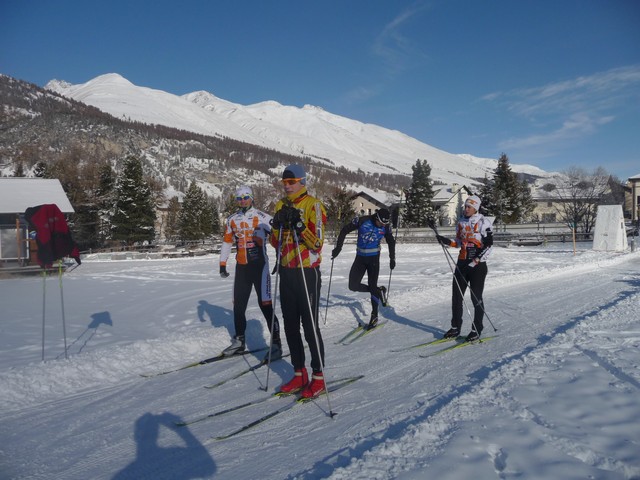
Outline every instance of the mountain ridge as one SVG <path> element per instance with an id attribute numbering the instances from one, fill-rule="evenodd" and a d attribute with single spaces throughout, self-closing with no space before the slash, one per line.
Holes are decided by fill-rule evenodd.
<path id="1" fill-rule="evenodd" d="M 432 180 L 443 183 L 476 184 L 485 176 L 490 177 L 498 160 L 480 158 L 467 154 L 452 154 L 423 143 L 401 132 L 335 115 L 319 107 L 307 104 L 302 107 L 286 106 L 272 100 L 268 100 L 245 106 L 222 99 L 207 91 L 201 90 L 179 96 L 159 90 L 136 86 L 118 73 L 110 73 L 93 78 L 84 84 L 72 85 L 65 81 L 53 80 L 47 83 L 46 89 L 95 107 L 112 115 L 145 123 L 162 125 L 208 135 L 231 138 L 293 155 L 304 156 L 342 166 L 354 171 L 411 175 L 411 168 L 417 159 L 427 160 L 432 169 Z M 534 166 L 512 164 L 513 171 L 539 177 L 553 175 Z"/>

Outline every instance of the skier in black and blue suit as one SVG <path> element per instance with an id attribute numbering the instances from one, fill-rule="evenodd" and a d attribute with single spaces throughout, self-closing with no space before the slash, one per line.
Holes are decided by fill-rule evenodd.
<path id="1" fill-rule="evenodd" d="M 346 235 L 351 232 L 357 230 L 358 232 L 356 256 L 349 274 L 349 290 L 359 292 L 369 292 L 371 296 L 372 311 L 369 323 L 366 328 L 371 329 L 377 325 L 379 304 L 387 306 L 386 293 L 386 287 L 377 285 L 379 275 L 381 243 L 383 236 L 386 241 L 389 249 L 390 265 L 392 271 L 395 267 L 395 240 L 392 234 L 390 222 L 390 213 L 386 208 L 382 208 L 372 215 L 356 217 L 342 228 L 338 236 L 335 247 L 332 251 L 332 259 L 336 258 L 341 251 Z M 363 284 L 362 280 L 366 272 L 368 279 L 367 284 Z"/>

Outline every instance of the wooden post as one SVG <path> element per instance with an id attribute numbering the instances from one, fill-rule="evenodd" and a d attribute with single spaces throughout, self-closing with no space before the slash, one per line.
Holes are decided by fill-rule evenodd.
<path id="1" fill-rule="evenodd" d="M 20 222 L 19 217 L 20 216 L 16 215 L 16 234 L 17 250 L 18 262 L 21 266 L 22 252 L 22 242 L 20 236 Z"/>

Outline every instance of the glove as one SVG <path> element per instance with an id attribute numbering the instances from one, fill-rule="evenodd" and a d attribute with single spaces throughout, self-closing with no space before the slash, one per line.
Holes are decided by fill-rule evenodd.
<path id="1" fill-rule="evenodd" d="M 342 247 L 340 247 L 336 246 L 332 251 L 331 253 L 332 259 L 336 258 L 340 253 Z"/>
<path id="2" fill-rule="evenodd" d="M 447 238 L 438 234 L 436 236 L 437 241 L 441 244 L 446 246 L 450 244 L 451 243 L 450 239 Z"/>
<path id="3" fill-rule="evenodd" d="M 220 274 L 221 278 L 226 278 L 230 275 L 226 269 L 226 266 L 221 265 L 220 268 Z"/>
<path id="4" fill-rule="evenodd" d="M 299 223 L 301 223 L 301 219 L 300 212 L 299 210 L 293 207 L 286 207 L 287 211 L 287 218 L 290 225 L 294 226 Z"/>
<path id="5" fill-rule="evenodd" d="M 390 270 L 393 270 L 395 268 L 396 264 L 395 258 L 391 258 L 390 261 Z"/>
<path id="6" fill-rule="evenodd" d="M 289 227 L 295 225 L 301 221 L 300 212 L 296 208 L 289 206 L 285 205 L 279 210 L 275 214 L 273 219 L 273 223 L 277 228 Z"/>
<path id="7" fill-rule="evenodd" d="M 287 223 L 286 211 L 285 210 L 286 207 L 282 208 L 276 212 L 271 222 L 274 227 L 280 229 L 284 227 Z"/>

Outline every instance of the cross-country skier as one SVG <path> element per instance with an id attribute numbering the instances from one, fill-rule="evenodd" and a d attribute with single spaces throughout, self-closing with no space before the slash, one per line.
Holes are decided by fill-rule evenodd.
<path id="1" fill-rule="evenodd" d="M 278 201 L 273 220 L 272 244 L 276 249 L 281 248 L 281 261 L 279 266 L 280 284 L 280 298 L 285 332 L 294 370 L 294 378 L 280 387 L 280 392 L 287 393 L 301 392 L 301 397 L 314 398 L 325 391 L 324 370 L 324 347 L 318 320 L 318 313 L 321 284 L 320 265 L 326 219 L 326 211 L 322 202 L 307 193 L 305 172 L 302 166 L 294 164 L 285 168 L 281 178 L 286 196 Z M 311 357 L 312 378 L 310 383 L 305 365 L 305 352 L 301 334 L 301 326 Z"/>
<path id="2" fill-rule="evenodd" d="M 390 213 L 386 208 L 382 208 L 372 215 L 356 217 L 342 228 L 338 236 L 335 247 L 332 252 L 332 259 L 336 258 L 341 251 L 346 235 L 351 232 L 357 230 L 358 234 L 357 241 L 356 256 L 350 271 L 348 288 L 352 291 L 361 292 L 369 292 L 371 296 L 372 313 L 367 328 L 371 329 L 377 325 L 379 304 L 386 306 L 386 287 L 377 285 L 379 274 L 380 262 L 381 240 L 383 236 L 388 244 L 391 270 L 395 269 L 395 240 L 392 234 L 390 222 Z M 365 273 L 367 273 L 367 285 L 361 283 Z"/>
<path id="3" fill-rule="evenodd" d="M 467 342 L 479 339 L 483 329 L 484 306 L 482 298 L 485 281 L 488 271 L 486 261 L 490 254 L 493 243 L 493 237 L 491 229 L 491 222 L 479 212 L 481 201 L 478 196 L 472 195 L 466 199 L 464 206 L 464 212 L 458 221 L 455 240 L 451 240 L 440 235 L 436 237 L 440 244 L 460 249 L 455 271 L 452 289 L 452 312 L 451 329 L 444 334 L 444 338 L 451 338 L 459 336 L 462 327 L 463 297 L 468 284 L 472 293 L 471 297 L 474 308 L 474 317 L 472 329 L 466 338 Z"/>
<path id="4" fill-rule="evenodd" d="M 230 346 L 223 351 L 226 356 L 243 352 L 245 348 L 246 310 L 252 287 L 255 288 L 260 308 L 266 320 L 268 331 L 273 318 L 271 361 L 276 360 L 282 357 L 279 322 L 273 312 L 269 263 L 266 249 L 271 231 L 271 216 L 253 207 L 253 193 L 249 186 L 240 186 L 235 193 L 239 210 L 227 218 L 220 256 L 220 276 L 226 279 L 229 275 L 226 267 L 233 243 L 237 247 L 235 276 L 233 289 L 234 319 L 235 335 Z"/>

